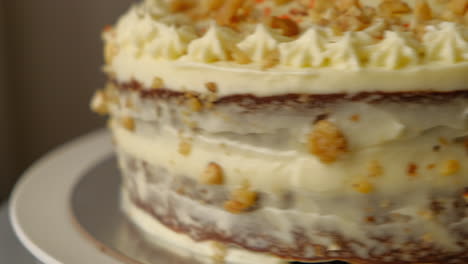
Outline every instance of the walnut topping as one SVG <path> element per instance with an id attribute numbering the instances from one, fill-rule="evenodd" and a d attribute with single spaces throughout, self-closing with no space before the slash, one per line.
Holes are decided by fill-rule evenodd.
<path id="1" fill-rule="evenodd" d="M 104 50 L 104 60 L 106 65 L 108 65 L 112 64 L 114 58 L 118 53 L 119 49 L 118 48 L 115 44 L 111 42 L 107 42 L 105 45 Z"/>
<path id="2" fill-rule="evenodd" d="M 412 177 L 418 176 L 418 165 L 417 165 L 414 163 L 410 163 L 407 168 L 407 174 Z"/>
<path id="3" fill-rule="evenodd" d="M 120 122 L 122 126 L 123 127 L 129 131 L 135 131 L 136 126 L 135 121 L 133 118 L 129 117 L 124 117 L 120 119 Z"/>
<path id="4" fill-rule="evenodd" d="M 211 243 L 214 253 L 212 257 L 214 264 L 224 264 L 227 253 L 227 247 L 223 244 L 215 241 Z"/>
<path id="5" fill-rule="evenodd" d="M 217 93 L 218 91 L 218 87 L 216 83 L 212 82 L 209 82 L 205 84 L 205 85 L 208 90 L 209 91 L 213 93 Z"/>
<path id="6" fill-rule="evenodd" d="M 231 197 L 229 201 L 225 202 L 224 207 L 226 210 L 232 213 L 238 214 L 246 211 L 254 206 L 257 200 L 257 193 L 251 190 L 249 183 L 244 183 L 240 188 L 233 191 Z"/>
<path id="7" fill-rule="evenodd" d="M 444 137 L 440 137 L 438 140 L 440 144 L 444 145 L 448 145 L 449 143 L 449 141 Z"/>
<path id="8" fill-rule="evenodd" d="M 374 223 L 376 222 L 376 218 L 373 216 L 369 216 L 365 217 L 365 222 L 370 223 Z"/>
<path id="9" fill-rule="evenodd" d="M 361 7 L 360 6 L 359 0 L 335 0 L 335 5 L 339 11 L 344 12 L 353 8 Z"/>
<path id="10" fill-rule="evenodd" d="M 370 165 L 369 163 L 368 172 L 370 177 L 378 177 L 382 175 L 383 175 L 383 168 L 379 161 L 373 160 L 375 161 L 371 161 Z"/>
<path id="11" fill-rule="evenodd" d="M 411 9 L 408 4 L 407 4 L 401 0 L 385 0 L 379 5 L 378 9 L 380 14 L 386 17 L 391 17 L 397 15 L 410 13 Z"/>
<path id="12" fill-rule="evenodd" d="M 223 0 L 202 0 L 201 3 L 202 7 L 205 12 L 209 12 L 212 11 L 217 10 L 222 6 L 223 2 Z"/>
<path id="13" fill-rule="evenodd" d="M 224 3 L 221 8 L 217 15 L 217 21 L 219 25 L 226 26 L 230 26 L 235 20 L 236 15 L 237 11 L 241 8 L 245 1 L 246 0 L 225 0 Z"/>
<path id="14" fill-rule="evenodd" d="M 105 27 L 104 25 L 103 32 L 108 33 L 108 32 L 112 32 L 114 29 L 112 25 L 106 25 Z"/>
<path id="15" fill-rule="evenodd" d="M 286 36 L 294 36 L 299 35 L 300 31 L 299 27 L 296 22 L 289 18 L 272 17 L 271 20 L 270 25 L 272 28 L 276 28 L 281 30 L 283 35 Z"/>
<path id="16" fill-rule="evenodd" d="M 243 51 L 236 47 L 235 46 L 231 52 L 231 56 L 234 61 L 240 64 L 249 64 L 251 61 L 250 57 Z"/>
<path id="17" fill-rule="evenodd" d="M 455 14 L 460 16 L 465 14 L 468 8 L 468 0 L 451 0 L 448 4 L 448 8 Z"/>
<path id="18" fill-rule="evenodd" d="M 460 169 L 460 165 L 459 161 L 455 160 L 448 160 L 441 164 L 440 173 L 444 176 L 450 176 L 457 173 Z"/>
<path id="19" fill-rule="evenodd" d="M 279 5 L 283 5 L 288 3 L 292 1 L 293 0 L 274 0 L 275 4 Z"/>
<path id="20" fill-rule="evenodd" d="M 196 6 L 196 2 L 192 0 L 172 0 L 170 1 L 169 2 L 169 10 L 172 12 L 182 12 L 190 9 Z"/>
<path id="21" fill-rule="evenodd" d="M 182 140 L 179 144 L 179 150 L 178 150 L 181 155 L 185 156 L 189 156 L 191 152 L 192 148 L 192 147 L 191 143 L 186 140 Z"/>
<path id="22" fill-rule="evenodd" d="M 363 194 L 368 194 L 373 192 L 374 191 L 374 187 L 373 184 L 367 181 L 363 181 L 353 184 L 353 188 L 357 191 Z"/>
<path id="23" fill-rule="evenodd" d="M 323 12 L 326 11 L 326 10 L 334 7 L 334 5 L 333 1 L 327 0 L 313 0 L 315 1 L 310 1 L 311 5 L 310 7 L 314 9 L 319 12 Z"/>
<path id="24" fill-rule="evenodd" d="M 468 204 L 468 187 L 466 188 L 465 189 L 462 196 L 463 196 L 464 199 L 467 204 Z"/>
<path id="25" fill-rule="evenodd" d="M 433 212 L 429 210 L 425 210 L 418 212 L 419 215 L 424 218 L 428 220 L 430 220 L 434 219 L 435 216 Z"/>
<path id="26" fill-rule="evenodd" d="M 156 76 L 153 80 L 151 88 L 154 89 L 160 89 L 164 87 L 164 82 L 161 78 L 157 77 Z"/>
<path id="27" fill-rule="evenodd" d="M 433 18 L 432 11 L 429 5 L 426 0 L 417 0 L 415 8 L 415 14 L 416 20 L 421 22 L 424 21 L 430 20 Z"/>
<path id="28" fill-rule="evenodd" d="M 219 185 L 223 184 L 224 180 L 224 176 L 222 168 L 217 163 L 211 162 L 206 168 L 202 174 L 200 180 L 202 183 L 212 185 Z"/>
<path id="29" fill-rule="evenodd" d="M 356 114 L 354 116 L 353 114 L 350 118 L 351 121 L 355 122 L 359 122 L 361 118 L 360 115 Z"/>
<path id="30" fill-rule="evenodd" d="M 335 162 L 338 158 L 347 152 L 347 141 L 342 132 L 338 129 L 336 125 L 327 120 L 320 120 L 314 125 L 314 129 L 309 135 L 308 144 L 309 152 L 317 156 L 322 162 L 327 163 L 331 163 Z"/>
<path id="31" fill-rule="evenodd" d="M 203 106 L 201 102 L 198 98 L 194 97 L 187 99 L 187 101 L 188 107 L 194 112 L 200 112 L 202 110 Z"/>
<path id="32" fill-rule="evenodd" d="M 279 53 L 277 50 L 269 53 L 268 54 L 264 59 L 262 67 L 264 69 L 272 68 L 273 67 L 277 64 L 279 63 Z"/>
<path id="33" fill-rule="evenodd" d="M 426 243 L 432 243 L 434 240 L 432 235 L 427 233 L 425 234 L 421 237 L 421 240 Z"/>
<path id="34" fill-rule="evenodd" d="M 109 113 L 108 104 L 106 95 L 104 91 L 97 91 L 94 95 L 92 100 L 91 103 L 91 108 L 94 112 L 99 114 L 101 115 L 105 115 Z"/>

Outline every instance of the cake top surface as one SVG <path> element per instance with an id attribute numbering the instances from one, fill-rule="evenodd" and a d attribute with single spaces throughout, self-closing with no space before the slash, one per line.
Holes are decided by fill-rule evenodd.
<path id="1" fill-rule="evenodd" d="M 421 76 L 450 69 L 449 81 L 440 81 L 448 87 L 427 87 L 434 82 L 415 85 L 404 85 L 403 90 L 431 90 L 464 89 L 465 79 L 455 76 L 453 72 L 464 73 L 468 66 L 468 0 L 236 0 L 146 0 L 133 6 L 119 21 L 115 27 L 108 27 L 104 33 L 105 40 L 120 51 L 124 50 L 140 62 L 147 56 L 153 61 L 174 62 L 179 65 L 194 63 L 210 68 L 248 72 L 246 75 L 260 72 L 267 73 L 278 72 L 297 75 L 315 75 L 319 72 L 347 72 L 347 74 L 366 71 L 374 74 L 370 79 L 383 81 L 382 74 L 400 72 L 399 74 Z M 155 76 L 137 78 L 148 86 Z M 111 64 L 118 51 L 108 53 L 107 64 Z M 119 71 L 129 71 L 128 66 L 123 70 L 118 62 Z M 383 91 L 388 89 L 379 87 L 374 89 Z"/>

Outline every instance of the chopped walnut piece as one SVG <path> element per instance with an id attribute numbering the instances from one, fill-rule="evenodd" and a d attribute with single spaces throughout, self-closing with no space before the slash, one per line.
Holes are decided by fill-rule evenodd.
<path id="1" fill-rule="evenodd" d="M 164 87 L 164 82 L 161 78 L 157 77 L 154 77 L 151 88 L 154 89 L 160 89 Z"/>
<path id="2" fill-rule="evenodd" d="M 456 174 L 460 169 L 460 165 L 459 161 L 455 160 L 448 160 L 441 164 L 440 170 L 439 172 L 444 176 L 450 176 Z"/>
<path id="3" fill-rule="evenodd" d="M 426 0 L 417 0 L 415 8 L 415 16 L 417 20 L 417 21 L 421 22 L 430 20 L 433 18 L 432 11 L 431 7 L 429 5 Z"/>
<path id="4" fill-rule="evenodd" d="M 120 120 L 121 125 L 126 129 L 129 131 L 135 131 L 136 126 L 135 121 L 132 117 L 122 117 Z"/>
<path id="5" fill-rule="evenodd" d="M 205 12 L 209 12 L 214 10 L 218 10 L 223 4 L 224 1 L 222 0 L 202 0 L 201 2 L 201 6 L 204 10 Z"/>
<path id="6" fill-rule="evenodd" d="M 440 137 L 438 140 L 440 144 L 444 145 L 448 145 L 449 143 L 449 141 L 444 137 Z"/>
<path id="7" fill-rule="evenodd" d="M 223 5 L 220 9 L 217 15 L 217 21 L 219 25 L 226 26 L 231 26 L 234 21 L 234 19 L 236 15 L 237 10 L 241 8 L 245 1 L 246 0 L 225 0 Z"/>
<path id="8" fill-rule="evenodd" d="M 104 50 L 104 60 L 106 65 L 108 65 L 112 64 L 114 58 L 118 53 L 119 49 L 118 49 L 117 45 L 111 42 L 107 42 L 105 45 Z"/>
<path id="9" fill-rule="evenodd" d="M 313 245 L 315 253 L 315 255 L 319 257 L 323 257 L 327 255 L 326 254 L 327 251 L 324 246 L 318 245 Z"/>
<path id="10" fill-rule="evenodd" d="M 410 163 L 407 168 L 407 174 L 412 177 L 418 176 L 418 166 L 414 163 Z"/>
<path id="11" fill-rule="evenodd" d="M 283 5 L 291 2 L 293 0 L 274 0 L 275 4 L 279 5 Z"/>
<path id="12" fill-rule="evenodd" d="M 286 36 L 294 36 L 299 35 L 300 31 L 299 27 L 296 22 L 289 18 L 285 18 L 273 17 L 271 19 L 270 25 L 272 28 L 276 28 L 281 30 L 283 35 Z"/>
<path id="13" fill-rule="evenodd" d="M 323 12 L 330 8 L 334 7 L 334 5 L 333 1 L 327 0 L 314 0 L 309 2 L 311 2 L 311 8 L 312 8 L 318 12 Z"/>
<path id="14" fill-rule="evenodd" d="M 434 219 L 435 216 L 433 212 L 429 210 L 425 210 L 418 212 L 419 215 L 424 218 L 428 220 L 430 220 Z"/>
<path id="15" fill-rule="evenodd" d="M 352 31 L 357 31 L 362 29 L 366 27 L 366 25 L 362 20 L 355 16 L 345 15 L 338 17 L 335 22 L 335 24 L 341 32 Z"/>
<path id="16" fill-rule="evenodd" d="M 216 163 L 212 162 L 208 164 L 208 165 L 205 169 L 200 178 L 200 181 L 205 184 L 214 185 L 219 185 L 223 184 L 224 180 L 224 174 L 222 169 L 221 166 Z"/>
<path id="17" fill-rule="evenodd" d="M 367 181 L 363 181 L 353 184 L 353 188 L 357 191 L 363 194 L 368 194 L 373 192 L 374 191 L 374 187 L 373 184 Z"/>
<path id="18" fill-rule="evenodd" d="M 459 16 L 464 15 L 466 12 L 468 8 L 468 0 L 451 0 L 448 4 L 448 8 L 455 14 Z"/>
<path id="19" fill-rule="evenodd" d="M 408 4 L 404 2 L 401 0 L 384 0 L 383 2 L 379 4 L 378 9 L 380 14 L 387 17 L 390 17 L 395 15 L 406 14 L 411 12 L 411 9 Z"/>
<path id="20" fill-rule="evenodd" d="M 173 0 L 169 1 L 169 10 L 172 12 L 181 12 L 186 11 L 194 7 L 195 7 L 196 4 L 197 3 L 192 0 Z"/>
<path id="21" fill-rule="evenodd" d="M 360 4 L 358 0 L 335 0 L 335 6 L 340 12 L 344 12 L 352 8 L 359 8 L 360 6 Z"/>
<path id="22" fill-rule="evenodd" d="M 374 161 L 371 161 L 368 167 L 368 172 L 370 177 L 378 177 L 382 175 L 384 171 L 382 165 L 376 160 L 372 160 Z"/>
<path id="23" fill-rule="evenodd" d="M 227 247 L 223 244 L 219 242 L 213 241 L 215 242 L 212 242 L 213 253 L 212 258 L 214 263 L 212 264 L 225 264 L 225 260 L 227 253 Z"/>
<path id="24" fill-rule="evenodd" d="M 266 69 L 271 68 L 278 64 L 279 62 L 279 51 L 275 50 L 267 54 L 267 55 L 264 59 L 262 66 L 263 69 Z"/>
<path id="25" fill-rule="evenodd" d="M 321 161 L 325 163 L 331 163 L 335 162 L 338 158 L 347 152 L 347 140 L 337 126 L 331 122 L 327 120 L 319 120 L 314 126 L 313 131 L 309 134 L 308 145 L 310 153 L 318 156 Z"/>
<path id="26" fill-rule="evenodd" d="M 425 233 L 427 234 L 424 234 L 421 238 L 422 241 L 426 243 L 432 243 L 434 240 L 433 236 L 431 234 Z"/>
<path id="27" fill-rule="evenodd" d="M 104 91 L 97 91 L 94 95 L 91 102 L 91 107 L 92 111 L 101 115 L 107 115 L 109 112 L 108 105 L 108 101 L 106 95 Z"/>
<path id="28" fill-rule="evenodd" d="M 224 208 L 228 211 L 236 214 L 241 213 L 246 211 L 254 206 L 257 200 L 257 193 L 251 190 L 249 183 L 244 183 L 240 188 L 235 190 L 231 194 L 231 199 L 224 203 Z"/>
<path id="29" fill-rule="evenodd" d="M 114 29 L 112 25 L 106 25 L 105 27 L 104 25 L 103 32 L 107 33 L 113 31 L 113 29 Z"/>
<path id="30" fill-rule="evenodd" d="M 361 118 L 360 115 L 356 114 L 355 114 L 351 116 L 350 119 L 351 121 L 355 122 L 359 122 Z"/>
<path id="31" fill-rule="evenodd" d="M 232 51 L 231 52 L 232 59 L 236 62 L 240 64 L 247 64 L 251 63 L 251 60 L 247 54 L 241 50 L 235 47 L 234 47 Z"/>
<path id="32" fill-rule="evenodd" d="M 202 110 L 203 106 L 199 99 L 195 97 L 194 97 L 187 99 L 187 104 L 190 109 L 194 112 L 200 112 Z"/>
<path id="33" fill-rule="evenodd" d="M 181 155 L 185 156 L 189 156 L 191 152 L 192 148 L 192 147 L 191 143 L 186 140 L 182 140 L 179 144 L 179 150 L 178 150 Z"/>
<path id="34" fill-rule="evenodd" d="M 217 93 L 218 89 L 218 87 L 216 83 L 212 82 L 209 82 L 205 84 L 206 88 L 211 92 L 213 93 Z"/>

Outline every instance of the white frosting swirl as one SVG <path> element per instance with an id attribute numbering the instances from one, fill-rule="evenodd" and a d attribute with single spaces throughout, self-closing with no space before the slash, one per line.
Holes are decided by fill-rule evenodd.
<path id="1" fill-rule="evenodd" d="M 417 50 L 412 46 L 403 34 L 398 32 L 386 31 L 385 33 L 385 37 L 383 41 L 371 47 L 370 65 L 380 68 L 382 68 L 390 70 L 399 69 L 404 67 L 417 65 L 419 62 L 419 58 Z"/>
<path id="2" fill-rule="evenodd" d="M 364 30 L 341 34 L 332 33 L 332 29 L 309 25 L 296 37 L 283 37 L 278 31 L 262 24 L 239 28 L 239 32 L 207 21 L 188 23 L 189 18 L 180 14 L 168 15 L 166 1 L 152 1 L 134 7 L 122 17 L 114 30 L 105 34 L 104 41 L 115 46 L 117 51 L 107 70 L 114 73 L 118 81 L 136 80 L 149 87 L 156 76 L 163 79 L 168 88 L 175 90 L 192 90 L 205 93 L 205 82 L 216 82 L 221 95 L 247 93 L 265 96 L 276 94 L 303 92 L 320 93 L 385 91 L 390 92 L 412 91 L 416 90 L 449 91 L 464 89 L 468 80 L 468 41 L 466 27 L 453 22 L 432 22 L 418 39 L 414 33 L 402 33 L 397 30 L 388 30 L 383 37 L 382 32 L 388 23 L 380 18 Z M 241 64 L 235 61 L 235 52 L 240 50 L 250 59 Z M 262 63 L 269 61 L 274 55 L 275 62 L 266 69 Z"/>
<path id="3" fill-rule="evenodd" d="M 147 45 L 146 50 L 156 58 L 172 59 L 176 59 L 184 55 L 187 51 L 188 45 L 192 40 L 196 38 L 195 33 L 189 28 L 185 27 L 181 28 L 177 28 L 174 26 L 168 26 L 164 24 L 160 23 L 156 23 L 157 33 L 158 31 L 158 37 L 156 38 Z"/>
<path id="4" fill-rule="evenodd" d="M 276 33 L 272 30 L 270 30 L 260 23 L 256 28 L 254 33 L 249 36 L 236 46 L 243 51 L 255 62 L 262 62 L 273 52 L 277 51 L 279 43 L 280 42 L 288 40 L 288 39 Z"/>
<path id="5" fill-rule="evenodd" d="M 318 67 L 322 66 L 325 61 L 326 57 L 326 41 L 327 37 L 324 31 L 317 28 L 309 28 L 301 37 L 294 41 L 280 44 L 281 63 L 285 65 L 301 68 L 306 67 Z"/>
<path id="6" fill-rule="evenodd" d="M 206 33 L 203 37 L 193 41 L 190 45 L 188 51 L 187 59 L 196 61 L 201 62 L 206 62 L 208 63 L 218 61 L 224 61 L 228 60 L 230 50 L 234 43 L 236 43 L 238 38 L 235 33 L 231 30 L 227 28 L 220 27 L 213 23 L 212 23 L 210 27 Z"/>
<path id="7" fill-rule="evenodd" d="M 430 62 L 439 62 L 445 64 L 454 64 L 460 62 L 468 61 L 468 47 L 467 40 L 462 31 L 455 23 L 444 22 L 436 27 L 432 26 L 428 27 L 428 33 L 423 37 L 426 51 L 426 59 Z"/>
<path id="8" fill-rule="evenodd" d="M 331 43 L 327 45 L 329 56 L 330 62 L 330 66 L 337 69 L 342 69 L 355 70 L 361 68 L 361 62 L 358 53 L 358 48 L 356 44 L 356 40 L 353 37 L 353 33 L 347 32 L 343 37 L 337 40 L 337 42 Z"/>

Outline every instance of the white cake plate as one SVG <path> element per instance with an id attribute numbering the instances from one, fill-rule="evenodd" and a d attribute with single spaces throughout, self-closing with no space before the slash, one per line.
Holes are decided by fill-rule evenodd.
<path id="1" fill-rule="evenodd" d="M 73 141 L 48 154 L 27 170 L 15 188 L 11 198 L 10 216 L 12 224 L 17 235 L 26 248 L 41 262 L 48 264 L 79 264 L 88 263 L 111 264 L 123 264 L 121 260 L 104 253 L 80 232 L 72 220 L 72 215 L 70 209 L 70 203 L 74 187 L 87 170 L 103 160 L 107 159 L 111 156 L 112 150 L 110 138 L 105 131 L 100 130 Z"/>
<path id="2" fill-rule="evenodd" d="M 190 250 L 169 244 L 161 238 L 161 248 L 148 244 L 139 229 L 129 222 L 119 209 L 119 192 L 120 180 L 110 138 L 105 130 L 99 130 L 71 142 L 48 154 L 27 170 L 15 188 L 11 198 L 10 215 L 14 230 L 22 243 L 40 263 L 51 264 L 79 264 L 88 263 L 111 264 L 189 264 L 212 263 L 212 259 L 205 258 Z"/>

